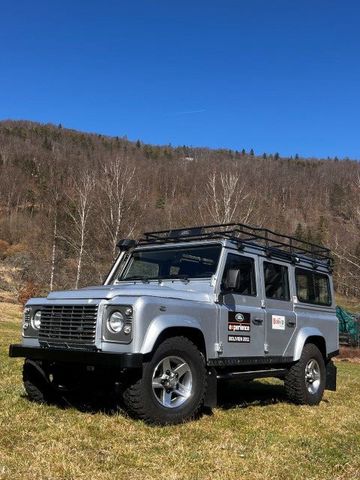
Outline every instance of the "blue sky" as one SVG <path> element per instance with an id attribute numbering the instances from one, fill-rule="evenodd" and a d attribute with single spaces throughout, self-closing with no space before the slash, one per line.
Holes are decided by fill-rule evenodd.
<path id="1" fill-rule="evenodd" d="M 61 124 L 66 127 L 142 140 L 146 143 L 254 149 L 256 153 L 275 152 L 285 155 L 348 157 L 360 159 L 359 117 L 360 113 L 360 2 L 351 0 L 145 0 L 119 1 L 77 0 L 56 2 L 35 0 L 0 1 L 0 119 L 24 119 Z"/>

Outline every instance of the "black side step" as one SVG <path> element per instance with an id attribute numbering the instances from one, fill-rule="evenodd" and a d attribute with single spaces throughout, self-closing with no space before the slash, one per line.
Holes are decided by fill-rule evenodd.
<path id="1" fill-rule="evenodd" d="M 232 372 L 224 374 L 218 374 L 216 379 L 234 379 L 249 380 L 259 378 L 274 377 L 279 378 L 283 378 L 288 371 L 287 369 L 266 369 L 264 370 L 258 370 L 238 372 Z"/>

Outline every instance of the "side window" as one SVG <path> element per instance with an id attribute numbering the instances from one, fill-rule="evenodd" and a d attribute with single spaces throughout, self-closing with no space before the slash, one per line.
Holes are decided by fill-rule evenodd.
<path id="1" fill-rule="evenodd" d="M 297 293 L 297 296 L 300 302 L 322 305 L 331 305 L 331 297 L 329 279 L 327 275 L 314 272 L 306 269 L 296 268 L 295 273 Z"/>
<path id="2" fill-rule="evenodd" d="M 248 257 L 232 254 L 228 254 L 222 280 L 222 284 L 223 286 L 227 284 L 227 280 L 233 271 L 238 270 L 239 274 L 237 277 L 236 287 L 232 289 L 232 291 L 242 295 L 256 296 L 256 288 L 255 271 L 254 260 Z"/>
<path id="3" fill-rule="evenodd" d="M 288 272 L 288 268 L 284 266 L 268 262 L 264 262 L 264 277 L 265 289 L 266 297 L 270 299 L 283 300 L 290 300 L 289 285 Z"/>

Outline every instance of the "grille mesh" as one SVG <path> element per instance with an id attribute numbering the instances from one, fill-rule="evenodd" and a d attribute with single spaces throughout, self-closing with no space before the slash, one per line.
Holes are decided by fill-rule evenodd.
<path id="1" fill-rule="evenodd" d="M 77 345 L 82 346 L 95 344 L 96 325 L 98 305 L 48 305 L 41 308 L 41 324 L 39 334 L 39 343 L 45 345 L 65 345 L 69 344 L 73 346 Z"/>

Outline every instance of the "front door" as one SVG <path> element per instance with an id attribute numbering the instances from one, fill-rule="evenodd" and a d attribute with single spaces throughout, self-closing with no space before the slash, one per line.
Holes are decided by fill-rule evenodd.
<path id="1" fill-rule="evenodd" d="M 265 346 L 268 356 L 282 356 L 296 328 L 296 315 L 293 308 L 291 287 L 289 280 L 289 268 L 293 268 L 288 264 L 269 260 L 261 259 L 259 264 L 262 270 L 263 286 L 262 284 L 264 298 L 266 315 L 265 324 Z"/>
<path id="2" fill-rule="evenodd" d="M 227 253 L 226 261 L 222 278 L 222 304 L 220 310 L 219 335 L 219 339 L 223 346 L 223 352 L 222 357 L 258 357 L 264 355 L 265 323 L 265 314 L 264 310 L 261 306 L 261 289 L 258 280 L 258 260 L 256 256 L 233 253 Z M 227 285 L 227 279 L 234 271 L 238 271 L 236 282 L 230 289 Z"/>

